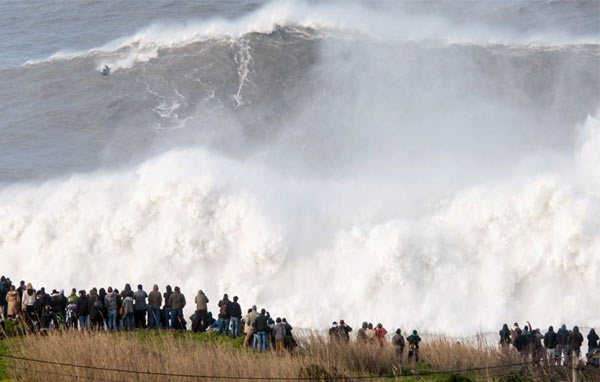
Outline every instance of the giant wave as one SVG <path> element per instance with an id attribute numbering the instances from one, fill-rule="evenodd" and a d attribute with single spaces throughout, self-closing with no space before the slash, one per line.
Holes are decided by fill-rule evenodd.
<path id="1" fill-rule="evenodd" d="M 416 15 L 388 3 L 385 7 L 275 2 L 239 19 L 190 22 L 184 25 L 156 24 L 100 47 L 0 70 L 2 150 L 0 202 L 0 251 L 4 272 L 47 285 L 118 285 L 128 282 L 178 283 L 189 296 L 201 286 L 211 297 L 227 292 L 238 294 L 244 304 L 259 303 L 306 327 L 321 327 L 333 319 L 383 321 L 389 326 L 416 327 L 461 334 L 494 328 L 505 321 L 530 319 L 536 326 L 560 322 L 598 325 L 593 305 L 598 266 L 600 189 L 599 62 L 596 27 L 577 35 L 545 25 L 529 32 L 482 23 L 461 24 L 445 16 Z M 109 77 L 98 76 L 97 69 L 106 63 L 117 69 Z"/>

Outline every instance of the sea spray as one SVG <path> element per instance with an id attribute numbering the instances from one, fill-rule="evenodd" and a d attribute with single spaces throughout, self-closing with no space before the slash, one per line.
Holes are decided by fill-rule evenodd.
<path id="1" fill-rule="evenodd" d="M 340 318 L 355 325 L 366 319 L 390 327 L 415 328 L 461 335 L 496 329 L 503 322 L 530 320 L 539 327 L 561 323 L 597 326 L 593 301 L 598 269 L 594 257 L 599 248 L 598 114 L 600 77 L 596 22 L 572 4 L 517 3 L 521 8 L 471 4 L 460 12 L 450 4 L 398 5 L 380 2 L 377 6 L 275 2 L 238 18 L 158 22 L 101 47 L 32 64 L 0 70 L 0 151 L 0 255 L 3 273 L 51 288 L 123 287 L 124 283 L 181 287 L 190 302 L 200 287 L 215 301 L 225 292 L 239 296 L 243 307 L 256 303 L 302 327 L 321 328 Z M 95 70 L 106 62 L 116 70 L 103 77 Z"/>

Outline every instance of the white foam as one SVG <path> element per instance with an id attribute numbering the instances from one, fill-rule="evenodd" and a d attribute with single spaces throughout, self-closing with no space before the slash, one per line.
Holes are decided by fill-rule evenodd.
<path id="1" fill-rule="evenodd" d="M 254 161 L 232 161 L 206 149 L 176 150 L 152 159 L 131 170 L 75 176 L 38 185 L 15 185 L 0 191 L 0 255 L 5 273 L 30 280 L 37 286 L 84 287 L 130 283 L 178 283 L 191 300 L 198 287 L 207 291 L 212 299 L 225 292 L 238 294 L 245 307 L 255 302 L 291 319 L 297 325 L 318 328 L 341 316 L 353 324 L 366 319 L 408 329 L 415 327 L 460 334 L 481 330 L 493 330 L 505 321 L 530 319 L 536 327 L 565 322 L 591 326 L 600 324 L 594 304 L 600 266 L 596 258 L 600 247 L 600 185 L 587 179 L 598 179 L 600 166 L 592 166 L 600 149 L 600 123 L 591 116 L 581 128 L 582 136 L 575 155 L 575 171 L 585 178 L 573 182 L 557 173 L 540 174 L 527 180 L 503 179 L 494 184 L 472 186 L 436 202 L 427 214 L 380 218 L 358 225 L 346 217 L 353 206 L 321 195 L 319 191 L 333 186 L 328 182 L 315 180 L 297 181 Z M 361 193 L 342 184 L 339 189 L 348 194 Z"/>
<path id="2" fill-rule="evenodd" d="M 354 36 L 358 33 L 364 38 L 406 41 L 438 40 L 451 44 L 518 44 L 532 46 L 555 46 L 564 44 L 599 43 L 597 37 L 574 37 L 559 33 L 548 32 L 540 33 L 525 33 L 499 29 L 491 29 L 487 26 L 474 23 L 466 25 L 459 25 L 441 17 L 409 14 L 405 12 L 400 4 L 382 11 L 360 3 L 353 2 L 329 4 L 325 3 L 315 4 L 300 0 L 277 0 L 269 3 L 254 12 L 234 20 L 229 20 L 217 18 L 206 21 L 191 21 L 179 24 L 156 23 L 140 30 L 133 35 L 114 40 L 102 46 L 83 51 L 60 51 L 45 59 L 28 61 L 25 65 L 31 65 L 49 61 L 64 60 L 86 55 L 103 54 L 98 60 L 96 69 L 100 71 L 107 64 L 114 70 L 131 67 L 137 63 L 146 62 L 156 57 L 160 49 L 178 47 L 209 39 L 235 39 L 250 33 L 269 33 L 279 27 L 286 26 L 313 28 L 324 33 L 327 31 Z"/>

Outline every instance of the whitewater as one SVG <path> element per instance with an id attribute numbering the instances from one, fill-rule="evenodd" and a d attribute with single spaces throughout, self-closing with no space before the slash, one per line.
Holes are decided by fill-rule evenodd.
<path id="1" fill-rule="evenodd" d="M 356 326 L 366 320 L 393 328 L 459 335 L 498 330 L 503 323 L 531 321 L 535 327 L 563 324 L 592 327 L 600 325 L 597 288 L 600 272 L 600 3 L 596 1 L 364 1 L 230 1 L 201 2 L 87 3 L 44 2 L 44 11 L 36 12 L 41 3 L 8 1 L 0 4 L 0 194 L 0 273 L 52 288 L 123 287 L 124 283 L 181 287 L 190 305 L 198 289 L 205 290 L 213 303 L 224 293 L 238 295 L 244 308 L 255 303 L 298 326 L 320 329 L 341 318 Z M 105 64 L 113 68 L 110 76 L 99 74 Z"/>

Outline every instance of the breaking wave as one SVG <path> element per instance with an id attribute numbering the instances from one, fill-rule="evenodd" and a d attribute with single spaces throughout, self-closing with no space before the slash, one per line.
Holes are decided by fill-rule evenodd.
<path id="1" fill-rule="evenodd" d="M 0 142 L 0 253 L 4 272 L 39 284 L 84 287 L 131 282 L 179 284 L 188 296 L 201 286 L 211 296 L 235 292 L 244 304 L 258 303 L 304 327 L 321 327 L 334 319 L 383 321 L 386 325 L 462 334 L 493 329 L 506 321 L 530 320 L 536 327 L 561 322 L 591 326 L 600 324 L 593 305 L 599 265 L 595 258 L 600 246 L 600 114 L 600 61 L 597 24 L 580 20 L 579 3 L 518 2 L 487 15 L 488 7 L 471 2 L 452 17 L 429 9 L 442 3 L 413 2 L 426 10 L 406 9 L 408 3 L 379 3 L 373 6 L 277 1 L 238 19 L 152 25 L 134 34 L 84 52 L 59 53 L 46 60 L 0 70 L 0 127 L 4 140 Z M 530 15 L 539 13 L 568 18 L 571 10 L 577 33 Z M 96 72 L 106 63 L 114 69 L 108 77 Z M 494 23 L 499 14 L 506 16 L 502 24 Z"/>
<path id="2" fill-rule="evenodd" d="M 236 39 L 251 33 L 260 33 L 269 34 L 278 29 L 288 27 L 299 28 L 323 35 L 335 35 L 350 39 L 352 35 L 379 40 L 413 41 L 438 40 L 453 44 L 493 44 L 539 46 L 555 46 L 579 44 L 596 44 L 600 42 L 595 34 L 574 35 L 557 33 L 549 30 L 526 32 L 499 27 L 494 28 L 471 21 L 461 25 L 438 16 L 411 13 L 401 6 L 387 3 L 385 7 L 368 7 L 358 2 L 350 2 L 342 8 L 329 4 L 311 4 L 301 1 L 287 0 L 272 2 L 241 18 L 233 20 L 219 18 L 206 21 L 191 21 L 184 24 L 155 23 L 130 36 L 118 38 L 100 47 L 91 48 L 87 51 L 60 51 L 43 60 L 29 60 L 23 65 L 33 65 L 49 61 L 62 60 L 89 55 L 100 55 L 96 69 L 101 70 L 106 63 L 114 70 L 131 67 L 138 62 L 144 62 L 157 57 L 160 49 L 180 47 L 211 39 Z M 116 58 L 104 58 L 105 53 L 118 53 Z M 315 37 L 310 32 L 305 35 Z"/>

